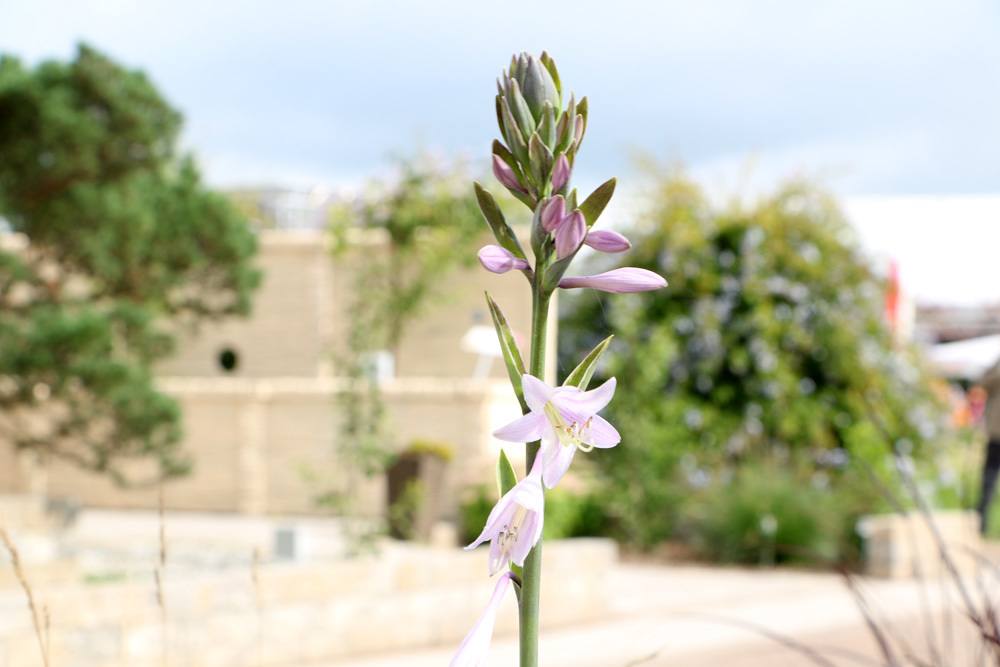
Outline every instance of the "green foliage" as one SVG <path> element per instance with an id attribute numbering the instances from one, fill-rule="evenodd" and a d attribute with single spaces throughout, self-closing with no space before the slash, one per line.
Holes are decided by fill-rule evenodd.
<path id="1" fill-rule="evenodd" d="M 577 537 L 589 537 L 607 535 L 611 531 L 610 520 L 600 495 L 556 488 L 545 493 L 545 516 L 544 539 L 561 539 Z M 463 544 L 471 543 L 481 532 L 490 512 L 496 503 L 496 492 L 484 485 L 471 489 L 459 509 L 459 536 Z"/>
<path id="2" fill-rule="evenodd" d="M 81 46 L 72 63 L 46 62 L 29 69 L 9 55 L 0 60 L 0 214 L 13 233 L 0 246 L 0 394 L 0 437 L 19 448 L 60 457 L 124 481 L 121 465 L 127 459 L 153 458 L 164 475 L 183 473 L 188 464 L 179 454 L 179 413 L 175 402 L 152 387 L 151 365 L 171 352 L 176 327 L 246 313 L 258 275 L 250 264 L 256 244 L 244 221 L 221 196 L 205 190 L 191 160 L 174 151 L 182 120 L 141 72 L 126 70 L 89 47 Z M 31 419 L 43 411 L 45 420 Z"/>
<path id="3" fill-rule="evenodd" d="M 455 452 L 455 448 L 452 444 L 440 441 L 425 439 L 418 439 L 411 442 L 404 451 L 404 453 L 420 456 L 426 456 L 435 458 L 445 462 L 449 462 L 454 458 Z"/>
<path id="4" fill-rule="evenodd" d="M 883 322 L 883 289 L 830 196 L 805 183 L 791 183 L 751 203 L 731 202 L 719 207 L 680 172 L 657 172 L 640 227 L 632 232 L 634 246 L 627 263 L 666 275 L 669 288 L 629 299 L 610 299 L 589 290 L 566 298 L 561 326 L 563 367 L 568 368 L 611 329 L 617 337 L 605 357 L 604 375 L 623 379 L 609 411 L 624 440 L 613 456 L 597 456 L 618 528 L 625 540 L 644 548 L 675 535 L 682 500 L 699 481 L 697 472 L 731 471 L 746 462 L 786 456 L 814 467 L 831 458 L 863 463 L 865 474 L 890 485 L 896 477 L 891 453 L 893 448 L 926 461 L 936 454 L 935 445 L 945 434 L 945 414 L 919 362 L 909 349 L 895 345 Z M 872 484 L 872 478 L 855 476 L 850 484 Z"/>
<path id="5" fill-rule="evenodd" d="M 439 167 L 426 155 L 399 161 L 395 179 L 370 183 L 366 192 L 334 212 L 331 222 L 335 256 L 352 265 L 354 280 L 347 315 L 348 326 L 346 347 L 335 354 L 339 374 L 349 381 L 340 404 L 342 417 L 336 446 L 343 465 L 362 470 L 368 477 L 383 473 L 395 450 L 373 365 L 374 353 L 387 350 L 395 352 L 409 324 L 435 299 L 446 293 L 445 277 L 456 268 L 475 262 L 475 241 L 482 233 L 482 220 L 474 193 L 467 188 L 468 179 L 459 167 Z M 323 492 L 323 503 L 348 514 L 356 480 L 349 475 L 342 487 Z"/>
<path id="6" fill-rule="evenodd" d="M 419 480 L 415 479 L 408 482 L 400 495 L 388 509 L 388 524 L 389 534 L 396 539 L 411 540 L 416 536 L 416 526 L 417 518 L 420 508 L 424 501 L 425 493 L 424 486 Z"/>
<path id="7" fill-rule="evenodd" d="M 732 479 L 714 480 L 686 500 L 681 532 L 702 557 L 721 562 L 771 565 L 788 562 L 827 564 L 848 557 L 854 550 L 852 509 L 828 489 L 828 478 L 822 473 L 810 475 L 809 471 L 792 471 L 785 465 L 754 465 L 740 469 Z"/>

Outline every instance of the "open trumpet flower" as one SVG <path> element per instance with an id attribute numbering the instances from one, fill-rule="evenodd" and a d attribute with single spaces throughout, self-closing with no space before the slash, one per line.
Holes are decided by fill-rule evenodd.
<path id="1" fill-rule="evenodd" d="M 532 375 L 526 374 L 521 377 L 525 401 L 531 411 L 493 433 L 498 439 L 513 442 L 545 441 L 541 452 L 542 466 L 542 479 L 546 487 L 551 488 L 556 485 L 568 469 L 577 450 L 586 452 L 596 448 L 610 448 L 618 444 L 621 438 L 615 427 L 597 413 L 609 404 L 615 392 L 616 380 L 612 377 L 596 389 L 585 391 L 573 386 L 552 387 Z"/>
<path id="2" fill-rule="evenodd" d="M 481 533 L 466 549 L 473 549 L 486 541 L 490 541 L 489 571 L 491 576 L 512 562 L 523 567 L 524 559 L 541 537 L 543 527 L 544 507 L 544 496 L 542 486 L 542 457 L 538 456 L 528 475 L 502 496 L 491 512 Z"/>

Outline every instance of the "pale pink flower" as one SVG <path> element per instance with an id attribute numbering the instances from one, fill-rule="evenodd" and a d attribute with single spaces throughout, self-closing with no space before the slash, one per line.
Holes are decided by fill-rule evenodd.
<path id="1" fill-rule="evenodd" d="M 554 235 L 557 260 L 561 260 L 573 254 L 581 245 L 586 235 L 587 230 L 585 218 L 578 208 L 565 217 L 561 223 L 555 228 Z"/>
<path id="2" fill-rule="evenodd" d="M 583 288 L 591 288 L 603 291 L 617 293 L 624 293 L 648 291 L 657 289 L 667 286 L 667 281 L 656 273 L 644 269 L 632 267 L 625 267 L 590 276 L 562 278 L 559 283 L 559 287 L 566 289 Z"/>
<path id="3" fill-rule="evenodd" d="M 522 193 L 526 192 L 519 182 L 513 169 L 497 155 L 495 153 L 492 157 L 492 166 L 495 177 L 507 188 Z"/>
<path id="4" fill-rule="evenodd" d="M 565 217 L 565 200 L 560 194 L 549 199 L 543 206 L 540 216 L 540 220 L 543 228 L 548 232 L 554 231 L 558 225 L 562 222 Z"/>
<path id="5" fill-rule="evenodd" d="M 563 189 L 568 182 L 571 172 L 570 164 L 565 154 L 560 154 L 554 165 L 551 178 L 552 184 L 552 191 L 557 192 Z"/>
<path id="6" fill-rule="evenodd" d="M 511 562 L 522 567 L 525 558 L 541 537 L 544 517 L 544 496 L 542 488 L 542 457 L 538 456 L 529 474 L 501 497 L 489 515 L 483 530 L 476 540 L 467 546 L 466 550 L 474 549 L 487 540 L 491 542 L 489 556 L 489 571 L 491 576 Z"/>
<path id="7" fill-rule="evenodd" d="M 526 260 L 518 258 L 505 248 L 497 245 L 486 245 L 478 251 L 478 258 L 480 262 L 485 269 L 494 273 L 502 274 L 514 269 L 520 270 L 527 269 L 529 265 Z"/>
<path id="8" fill-rule="evenodd" d="M 497 611 L 510 585 L 512 577 L 511 572 L 505 572 L 498 580 L 493 593 L 484 611 L 473 627 L 463 640 L 457 652 L 450 662 L 448 667 L 477 667 L 483 663 L 490 647 Z"/>
<path id="9" fill-rule="evenodd" d="M 546 487 L 553 488 L 569 468 L 577 448 L 586 452 L 596 448 L 610 448 L 620 443 L 620 435 L 611 424 L 597 413 L 608 405 L 614 394 L 617 381 L 613 377 L 596 389 L 584 391 L 572 386 L 551 387 L 532 375 L 526 374 L 522 376 L 523 395 L 530 411 L 525 415 L 495 432 L 495 437 L 510 442 L 530 442 L 541 439 L 545 442 L 538 458 L 543 460 L 543 480 Z"/>
<path id="10" fill-rule="evenodd" d="M 631 248 L 631 244 L 627 238 L 621 234 L 617 232 L 609 230 L 595 230 L 589 232 L 584 240 L 585 244 L 599 251 L 609 253 L 617 253 L 626 251 Z"/>

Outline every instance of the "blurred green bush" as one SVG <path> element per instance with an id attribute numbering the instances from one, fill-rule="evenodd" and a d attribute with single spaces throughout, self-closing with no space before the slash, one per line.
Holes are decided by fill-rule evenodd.
<path id="1" fill-rule="evenodd" d="M 936 499 L 941 462 L 954 443 L 941 393 L 913 350 L 895 339 L 885 320 L 885 288 L 830 195 L 805 182 L 793 182 L 750 202 L 712 200 L 681 171 L 656 170 L 631 235 L 634 245 L 624 263 L 661 272 L 671 284 L 665 290 L 615 299 L 585 289 L 561 299 L 560 367 L 567 369 L 610 331 L 617 335 L 597 375 L 620 378 L 618 393 L 606 413 L 624 436 L 619 448 L 592 452 L 611 525 L 618 539 L 641 550 L 677 538 L 694 543 L 705 557 L 748 562 L 761 557 L 760 519 L 767 514 L 774 516 L 786 551 L 776 547 L 775 560 L 849 555 L 853 551 L 851 527 L 856 515 L 886 508 L 885 496 L 906 497 L 900 490 L 897 456 L 914 465 Z M 820 474 L 827 486 L 822 495 L 805 482 Z M 602 255 L 585 272 L 604 269 Z"/>
<path id="2" fill-rule="evenodd" d="M 716 480 L 690 497 L 684 506 L 678 531 L 701 557 L 722 562 L 770 565 L 789 562 L 832 562 L 854 552 L 854 541 L 849 519 L 850 507 L 828 488 L 827 478 L 821 473 L 811 475 L 806 471 L 792 471 L 776 465 L 753 465 L 739 469 L 731 479 Z"/>

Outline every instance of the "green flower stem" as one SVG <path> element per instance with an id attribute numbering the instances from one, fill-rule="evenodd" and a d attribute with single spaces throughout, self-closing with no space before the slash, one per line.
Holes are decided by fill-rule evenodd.
<path id="1" fill-rule="evenodd" d="M 524 561 L 519 602 L 519 627 L 520 667 L 538 667 L 539 603 L 540 598 L 542 542 L 540 539 Z M 538 378 L 544 378 L 546 340 L 550 295 L 545 293 L 538 283 L 539 279 L 537 275 L 533 287 L 532 320 L 530 357 L 528 372 Z M 540 441 L 526 444 L 526 461 L 529 472 L 540 447 Z"/>

